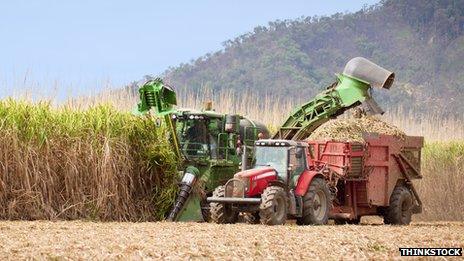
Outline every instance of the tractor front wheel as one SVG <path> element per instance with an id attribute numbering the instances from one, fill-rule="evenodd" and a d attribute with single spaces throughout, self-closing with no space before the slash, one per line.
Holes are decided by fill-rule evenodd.
<path id="1" fill-rule="evenodd" d="M 386 211 L 384 215 L 384 224 L 401 225 L 407 225 L 411 222 L 413 202 L 412 194 L 407 187 L 401 185 L 395 187 L 390 198 L 390 204 Z"/>
<path id="2" fill-rule="evenodd" d="M 210 222 L 211 221 L 210 206 L 206 200 L 206 198 L 200 201 L 201 212 L 203 219 L 203 221 L 208 222 Z"/>
<path id="3" fill-rule="evenodd" d="M 306 193 L 303 198 L 303 216 L 297 219 L 297 225 L 322 225 L 328 223 L 328 218 L 331 205 L 331 196 L 329 188 L 325 180 L 321 178 L 314 178 L 311 183 Z"/>
<path id="4" fill-rule="evenodd" d="M 267 225 L 280 225 L 285 224 L 287 217 L 287 205 L 288 205 L 286 192 L 282 187 L 276 186 L 270 186 L 265 189 L 262 195 L 262 201 L 261 201 L 259 214 L 261 223 Z"/>
<path id="5" fill-rule="evenodd" d="M 238 212 L 237 212 L 233 210 L 231 205 L 229 204 L 225 204 L 212 202 L 211 204 L 210 202 L 210 218 L 214 223 L 223 224 L 232 223 L 236 223 L 238 218 Z M 213 193 L 213 197 L 224 197 L 225 195 L 225 188 L 224 186 L 220 186 L 215 189 Z"/>

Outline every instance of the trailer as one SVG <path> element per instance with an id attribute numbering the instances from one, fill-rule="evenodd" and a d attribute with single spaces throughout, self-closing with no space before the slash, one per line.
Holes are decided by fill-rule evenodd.
<path id="1" fill-rule="evenodd" d="M 331 188 L 335 189 L 334 197 L 332 201 L 332 206 L 329 216 L 337 223 L 359 223 L 361 216 L 372 215 L 382 215 L 386 223 L 409 224 L 412 214 L 420 213 L 422 209 L 422 203 L 412 181 L 423 177 L 420 172 L 421 152 L 423 145 L 423 137 L 406 136 L 402 139 L 387 135 L 364 134 L 365 143 L 326 141 L 309 141 L 309 158 L 316 170 L 323 172 Z M 399 211 L 394 211 L 398 204 L 402 206 L 401 217 Z"/>
<path id="2" fill-rule="evenodd" d="M 364 142 L 318 141 L 262 140 L 255 141 L 256 161 L 252 169 L 239 172 L 223 186 L 218 187 L 207 200 L 210 204 L 212 220 L 217 223 L 235 223 L 239 213 L 245 213 L 264 224 L 273 225 L 284 224 L 288 218 L 295 218 L 300 225 L 315 224 L 326 224 L 329 218 L 334 220 L 336 224 L 359 223 L 361 217 L 368 215 L 379 215 L 384 217 L 385 224 L 410 224 L 412 214 L 422 212 L 422 203 L 413 184 L 413 180 L 422 178 L 420 172 L 421 150 L 423 146 L 423 137 L 380 135 L 373 133 L 364 133 Z"/>

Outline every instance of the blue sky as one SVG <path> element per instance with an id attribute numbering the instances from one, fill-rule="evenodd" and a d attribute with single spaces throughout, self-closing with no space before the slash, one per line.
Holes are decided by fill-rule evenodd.
<path id="1" fill-rule="evenodd" d="M 114 87 L 121 86 L 131 81 L 140 79 L 144 75 L 162 73 L 168 66 L 174 66 L 222 48 L 221 43 L 251 30 L 258 25 L 266 25 L 270 21 L 278 19 L 290 19 L 302 16 L 329 15 L 338 12 L 354 12 L 366 5 L 376 4 L 378 0 L 341 1 L 333 0 L 291 1 L 257 0 L 253 1 L 239 0 L 222 1 L 205 0 L 189 1 L 185 0 L 157 1 L 140 0 L 128 1 L 92 1 L 88 0 L 72 1 L 45 0 L 15 1 L 0 0 L 0 97 L 5 97 L 24 88 L 38 88 L 45 92 L 54 92 L 58 89 L 71 89 L 74 95 L 97 89 L 109 84 Z"/>

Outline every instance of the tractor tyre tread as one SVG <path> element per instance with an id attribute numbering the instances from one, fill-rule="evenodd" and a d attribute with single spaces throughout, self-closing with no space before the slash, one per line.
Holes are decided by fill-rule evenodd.
<path id="1" fill-rule="evenodd" d="M 267 225 L 282 225 L 286 223 L 287 215 L 288 199 L 284 188 L 277 186 L 268 186 L 264 191 L 261 196 L 262 200 L 260 207 L 259 215 L 261 223 Z M 284 204 L 283 209 L 281 207 L 281 211 L 285 211 L 280 219 L 275 211 L 276 201 L 280 196 L 283 200 Z"/>
<path id="2" fill-rule="evenodd" d="M 210 204 L 210 218 L 212 222 L 219 224 L 225 224 L 236 223 L 238 218 L 238 213 L 230 209 L 225 204 L 213 202 L 211 203 Z M 213 197 L 224 197 L 225 195 L 225 188 L 224 186 L 220 186 L 215 189 L 213 193 Z"/>
<path id="3" fill-rule="evenodd" d="M 328 215 L 330 210 L 331 204 L 331 194 L 328 186 L 325 180 L 321 178 L 317 177 L 312 180 L 310 185 L 306 193 L 303 197 L 303 215 L 301 218 L 297 218 L 297 225 L 323 225 L 328 223 Z M 321 220 L 316 219 L 311 211 L 313 208 L 313 204 L 316 193 L 320 188 L 325 194 L 327 200 L 326 205 L 327 212 Z"/>

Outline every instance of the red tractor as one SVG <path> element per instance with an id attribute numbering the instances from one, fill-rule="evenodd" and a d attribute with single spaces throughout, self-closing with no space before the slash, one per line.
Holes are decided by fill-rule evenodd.
<path id="1" fill-rule="evenodd" d="M 412 213 L 421 213 L 422 204 L 412 184 L 412 179 L 420 178 L 420 151 L 423 144 L 423 137 L 406 137 L 402 140 L 392 136 L 371 134 L 365 136 L 365 143 L 328 141 L 320 142 L 300 142 L 288 140 L 260 140 L 255 143 L 255 161 L 252 169 L 239 172 L 223 186 L 217 187 L 212 196 L 207 199 L 210 204 L 212 221 L 218 223 L 236 223 L 240 212 L 246 214 L 249 221 L 270 225 L 280 225 L 285 223 L 288 218 L 295 218 L 298 225 L 313 225 L 327 224 L 329 218 L 334 219 L 337 224 L 348 223 L 359 223 L 361 216 L 368 215 L 383 215 L 385 224 L 410 224 Z"/>

